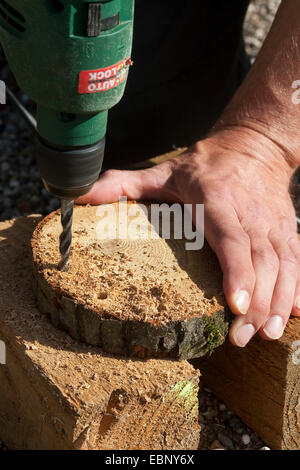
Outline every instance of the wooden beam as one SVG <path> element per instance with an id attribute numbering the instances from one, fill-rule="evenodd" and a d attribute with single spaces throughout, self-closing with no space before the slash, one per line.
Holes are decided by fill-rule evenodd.
<path id="1" fill-rule="evenodd" d="M 81 344 L 73 340 L 65 333 L 54 328 L 45 316 L 40 314 L 36 306 L 32 290 L 32 257 L 30 247 L 30 238 L 39 218 L 34 216 L 0 223 L 0 339 L 6 350 L 6 364 L 0 364 L 0 438 L 11 449 L 194 449 L 198 447 L 200 432 L 198 421 L 198 401 L 197 397 L 199 373 L 188 363 L 169 360 L 136 360 L 120 359 L 104 353 L 98 348 Z"/>
<path id="2" fill-rule="evenodd" d="M 251 428 L 273 449 L 300 449 L 300 319 L 293 318 L 289 321 L 284 334 L 278 341 L 270 342 L 265 341 L 257 336 L 243 349 L 235 347 L 227 342 L 213 353 L 211 357 L 191 362 L 196 366 L 201 367 L 202 381 L 220 398 Z"/>

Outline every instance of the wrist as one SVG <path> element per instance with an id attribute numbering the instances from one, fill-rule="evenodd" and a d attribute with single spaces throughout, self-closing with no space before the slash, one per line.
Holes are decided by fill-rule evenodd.
<path id="1" fill-rule="evenodd" d="M 289 180 L 298 166 L 296 157 L 281 143 L 277 139 L 271 135 L 270 131 L 265 129 L 260 123 L 247 121 L 237 124 L 218 122 L 212 130 L 207 139 L 207 141 L 222 148 L 227 152 L 231 152 L 238 153 L 254 160 L 265 167 L 271 172 L 276 174 L 280 173 L 282 176 L 286 176 Z"/>

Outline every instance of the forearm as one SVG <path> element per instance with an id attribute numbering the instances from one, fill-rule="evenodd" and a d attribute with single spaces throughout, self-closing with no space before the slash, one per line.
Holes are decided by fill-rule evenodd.
<path id="1" fill-rule="evenodd" d="M 282 155 L 292 173 L 300 163 L 300 104 L 296 104 L 292 98 L 295 91 L 292 87 L 293 82 L 300 79 L 300 0 L 283 0 L 271 30 L 256 61 L 242 85 L 212 131 L 217 131 L 230 138 L 231 133 L 238 129 L 241 136 L 241 142 L 236 142 L 236 146 L 243 145 L 246 140 L 251 148 L 252 144 L 263 159 L 263 154 L 272 154 L 279 164 Z"/>

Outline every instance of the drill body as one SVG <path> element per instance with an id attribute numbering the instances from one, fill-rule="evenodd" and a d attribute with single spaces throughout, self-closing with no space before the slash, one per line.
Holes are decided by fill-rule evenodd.
<path id="1" fill-rule="evenodd" d="M 56 196 L 66 199 L 74 199 L 88 192 L 98 178 L 103 161 L 108 110 L 117 104 L 123 96 L 129 68 L 132 44 L 134 0 L 29 0 L 0 0 L 0 40 L 10 67 L 21 89 L 37 103 L 37 127 L 36 146 L 37 158 L 41 176 L 47 189 Z"/>

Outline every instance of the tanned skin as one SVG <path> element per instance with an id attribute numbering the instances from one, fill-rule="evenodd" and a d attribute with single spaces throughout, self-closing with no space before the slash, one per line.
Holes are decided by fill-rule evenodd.
<path id="1" fill-rule="evenodd" d="M 132 199 L 147 199 L 196 204 L 205 203 L 205 237 L 218 257 L 223 273 L 223 286 L 229 307 L 237 315 L 230 331 L 230 340 L 234 344 L 243 348 L 257 332 L 266 340 L 278 339 L 282 334 L 290 315 L 300 316 L 300 245 L 297 233 L 295 213 L 289 193 L 290 179 L 300 163 L 300 105 L 293 104 L 292 96 L 295 91 L 291 84 L 300 77 L 300 0 L 283 0 L 271 30 L 256 61 L 241 87 L 207 138 L 197 142 L 186 152 L 175 158 L 150 169 L 135 172 L 111 170 L 104 173 L 89 194 L 78 202 L 97 204 L 117 201 L 121 195 Z"/>

